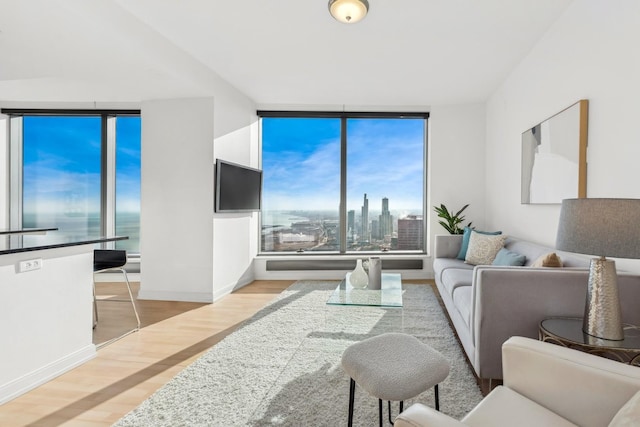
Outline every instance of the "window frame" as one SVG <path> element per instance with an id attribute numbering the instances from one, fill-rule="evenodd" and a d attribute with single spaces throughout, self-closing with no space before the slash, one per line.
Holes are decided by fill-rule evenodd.
<path id="1" fill-rule="evenodd" d="M 261 119 L 266 118 L 339 118 L 341 122 L 340 167 L 340 191 L 339 218 L 340 228 L 339 251 L 323 252 L 306 251 L 302 252 L 263 252 L 261 241 L 258 242 L 259 256 L 287 256 L 292 254 L 310 256 L 345 255 L 385 255 L 427 254 L 428 223 L 427 219 L 428 155 L 428 148 L 429 112 L 389 112 L 337 111 L 308 111 L 286 110 L 257 110 L 257 114 L 260 119 L 260 152 L 262 156 L 262 132 Z M 377 119 L 375 118 L 404 119 L 424 119 L 423 146 L 423 192 L 422 196 L 423 222 L 423 235 L 422 248 L 418 250 L 390 251 L 347 251 L 347 223 L 348 219 L 347 198 L 347 120 L 352 119 Z M 258 224 L 259 231 L 257 239 L 261 240 L 262 214 L 260 214 Z"/>
<path id="2" fill-rule="evenodd" d="M 9 216 L 9 224 L 11 228 L 22 228 L 23 220 L 23 171 L 24 165 L 23 148 L 24 130 L 22 118 L 26 116 L 40 116 L 99 117 L 101 121 L 100 200 L 100 231 L 103 236 L 115 235 L 116 223 L 115 219 L 116 215 L 116 118 L 125 116 L 141 117 L 141 109 L 60 109 L 2 108 L 0 112 L 9 117 L 8 133 L 10 137 L 9 144 L 9 171 L 10 175 L 9 190 L 10 209 Z M 115 242 L 101 243 L 102 248 L 115 249 Z M 139 258 L 139 251 L 136 253 L 132 252 L 129 256 L 135 258 Z"/>

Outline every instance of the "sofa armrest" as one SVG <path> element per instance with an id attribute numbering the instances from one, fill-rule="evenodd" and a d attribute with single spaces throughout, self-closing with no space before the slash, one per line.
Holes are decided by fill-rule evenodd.
<path id="1" fill-rule="evenodd" d="M 538 337 L 540 321 L 548 317 L 579 317 L 583 316 L 588 275 L 588 271 L 582 270 L 518 267 L 477 266 L 474 270 L 472 294 L 471 330 L 472 338 L 476 348 L 473 364 L 478 375 L 483 378 L 502 378 L 502 366 L 501 362 L 502 344 L 512 336 Z"/>
<path id="2" fill-rule="evenodd" d="M 502 378 L 501 353 L 501 345 L 512 336 L 523 336 L 537 339 L 539 334 L 539 323 L 544 319 L 550 317 L 583 317 L 588 279 L 588 270 L 567 268 L 558 269 L 551 268 L 478 266 L 474 270 L 472 293 L 471 331 L 472 339 L 476 349 L 472 363 L 478 375 L 483 378 Z M 623 321 L 634 324 L 640 324 L 640 314 L 636 301 L 640 300 L 640 276 L 623 274 L 617 276 L 622 309 Z"/>
<path id="3" fill-rule="evenodd" d="M 436 410 L 419 403 L 415 403 L 395 418 L 394 427 L 428 427 L 432 426 L 445 427 L 460 427 L 466 425 L 451 417 Z"/>
<path id="4" fill-rule="evenodd" d="M 607 425 L 619 410 L 640 388 L 640 369 L 619 362 L 552 344 L 521 337 L 511 337 L 503 346 L 504 385 L 574 423 L 583 426 L 594 426 Z"/>
<path id="5" fill-rule="evenodd" d="M 459 252 L 462 245 L 462 235 L 452 235 L 448 234 L 446 235 L 435 235 L 434 250 L 433 258 L 456 258 Z"/>

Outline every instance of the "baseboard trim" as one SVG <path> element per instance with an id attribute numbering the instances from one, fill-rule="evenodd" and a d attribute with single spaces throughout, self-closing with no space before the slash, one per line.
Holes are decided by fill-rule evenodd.
<path id="1" fill-rule="evenodd" d="M 96 356 L 96 348 L 94 344 L 90 344 L 64 357 L 49 364 L 1 386 L 0 387 L 0 405 L 18 397 L 23 394 L 43 384 L 88 361 Z"/>
<path id="2" fill-rule="evenodd" d="M 141 288 L 136 299 L 143 300 L 177 301 L 186 302 L 213 303 L 213 292 L 187 292 L 165 291 L 146 290 Z"/>

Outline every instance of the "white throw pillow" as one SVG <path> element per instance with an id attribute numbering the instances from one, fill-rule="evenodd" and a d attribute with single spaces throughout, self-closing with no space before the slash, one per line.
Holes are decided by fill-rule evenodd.
<path id="1" fill-rule="evenodd" d="M 608 427 L 631 427 L 638 426 L 640 422 L 640 390 L 620 409 L 610 423 Z"/>
<path id="2" fill-rule="evenodd" d="M 466 263 L 474 265 L 491 265 L 498 252 L 503 248 L 507 236 L 503 235 L 487 235 L 472 231 L 469 242 L 469 246 L 465 258 Z"/>

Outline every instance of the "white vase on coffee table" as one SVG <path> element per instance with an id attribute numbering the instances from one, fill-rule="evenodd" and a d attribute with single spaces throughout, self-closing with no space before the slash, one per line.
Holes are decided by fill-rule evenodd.
<path id="1" fill-rule="evenodd" d="M 366 288 L 369 279 L 368 275 L 364 269 L 361 259 L 356 259 L 356 267 L 349 276 L 349 282 L 353 288 L 362 289 Z"/>

